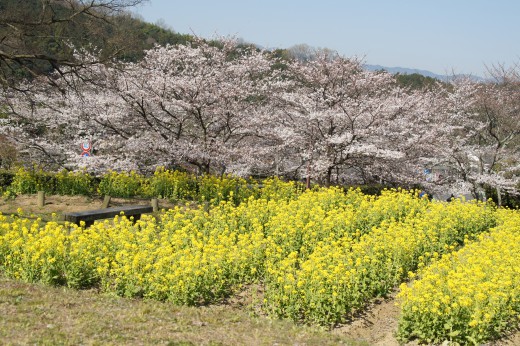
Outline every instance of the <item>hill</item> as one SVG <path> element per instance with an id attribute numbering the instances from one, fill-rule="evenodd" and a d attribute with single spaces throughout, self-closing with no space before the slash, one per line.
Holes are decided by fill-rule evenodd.
<path id="1" fill-rule="evenodd" d="M 11 85 L 21 77 L 31 77 L 55 70 L 64 65 L 75 67 L 74 50 L 79 48 L 89 51 L 101 52 L 101 59 L 108 60 L 114 58 L 129 61 L 136 61 L 142 57 L 144 50 L 151 48 L 156 44 L 162 45 L 183 43 L 194 39 L 191 35 L 180 34 L 143 21 L 125 10 L 141 0 L 55 1 L 33 0 L 1 0 L 0 5 L 0 84 Z"/>
<path id="2" fill-rule="evenodd" d="M 378 65 L 365 64 L 364 66 L 367 70 L 372 71 L 378 71 L 383 70 L 393 74 L 409 75 L 416 74 L 446 82 L 460 77 L 468 77 L 473 80 L 478 81 L 486 81 L 483 77 L 471 75 L 465 75 L 461 74 L 449 75 L 448 74 L 444 75 L 437 74 L 427 70 L 399 67 L 389 67 Z"/>

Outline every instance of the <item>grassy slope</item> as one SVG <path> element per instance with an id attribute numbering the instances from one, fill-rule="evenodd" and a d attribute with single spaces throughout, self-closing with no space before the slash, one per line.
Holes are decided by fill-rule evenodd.
<path id="1" fill-rule="evenodd" d="M 95 345 L 117 344 L 204 345 L 365 345 L 352 343 L 343 337 L 316 328 L 297 326 L 290 322 L 274 320 L 253 316 L 252 309 L 245 309 L 236 304 L 194 308 L 186 307 L 177 307 L 167 303 L 145 300 L 134 300 L 104 295 L 93 291 L 81 291 L 24 283 L 0 277 L 0 344 L 76 345 L 80 344 Z"/>

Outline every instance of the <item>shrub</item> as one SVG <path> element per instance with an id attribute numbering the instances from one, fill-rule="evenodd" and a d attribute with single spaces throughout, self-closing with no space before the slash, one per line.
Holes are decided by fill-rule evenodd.
<path id="1" fill-rule="evenodd" d="M 173 201 L 178 200 L 194 199 L 197 192 L 197 186 L 196 177 L 191 174 L 185 172 L 166 170 L 160 166 L 155 172 L 154 175 L 147 180 L 148 191 L 144 191 L 143 194 L 148 197 L 152 197 L 167 198 Z"/>
<path id="2" fill-rule="evenodd" d="M 4 188 L 4 189 L 8 187 L 12 182 L 14 178 L 15 175 L 16 174 L 12 172 L 7 170 L 0 170 L 0 187 Z"/>
<path id="3" fill-rule="evenodd" d="M 56 185 L 56 193 L 62 195 L 90 195 L 94 192 L 93 179 L 89 174 L 83 171 L 73 172 L 63 170 L 55 175 Z"/>
<path id="4" fill-rule="evenodd" d="M 261 197 L 270 200 L 277 200 L 281 199 L 286 200 L 291 200 L 295 198 L 301 194 L 305 189 L 305 187 L 303 183 L 292 181 L 286 182 L 282 180 L 277 177 L 269 178 L 262 181 L 261 187 L 259 193 Z"/>
<path id="5" fill-rule="evenodd" d="M 14 176 L 11 184 L 7 190 L 17 195 L 22 194 L 33 194 L 42 190 L 48 193 L 54 193 L 56 184 L 56 179 L 54 175 L 50 173 L 44 172 L 41 168 L 39 169 L 34 168 L 29 171 L 22 167 L 17 170 Z"/>
<path id="6" fill-rule="evenodd" d="M 134 171 L 129 172 L 131 173 L 123 172 L 119 173 L 114 171 L 110 171 L 102 177 L 97 190 L 102 195 L 109 195 L 113 197 L 123 197 L 128 198 L 138 196 L 141 190 L 145 179 Z"/>
<path id="7" fill-rule="evenodd" d="M 199 201 L 208 201 L 216 205 L 222 201 L 230 201 L 237 204 L 246 199 L 254 193 L 248 188 L 248 183 L 245 179 L 231 176 L 232 175 L 224 175 L 220 177 L 212 175 L 204 175 L 198 178 L 198 194 L 196 199 Z"/>

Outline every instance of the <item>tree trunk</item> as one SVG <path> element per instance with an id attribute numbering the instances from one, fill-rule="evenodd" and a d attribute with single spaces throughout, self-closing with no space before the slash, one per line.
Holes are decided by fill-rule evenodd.
<path id="1" fill-rule="evenodd" d="M 306 188 L 309 189 L 310 189 L 310 178 L 311 180 L 310 175 L 311 171 L 310 164 L 310 160 L 307 165 L 307 169 L 306 184 Z"/>
<path id="2" fill-rule="evenodd" d="M 333 167 L 329 167 L 327 170 L 326 179 L 325 184 L 327 187 L 331 185 L 331 181 L 332 177 Z"/>

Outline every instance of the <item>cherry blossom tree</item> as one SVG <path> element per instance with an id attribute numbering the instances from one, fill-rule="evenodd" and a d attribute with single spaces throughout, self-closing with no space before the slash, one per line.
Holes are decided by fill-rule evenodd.
<path id="1" fill-rule="evenodd" d="M 100 126 L 96 126 L 96 121 L 91 115 L 93 105 L 101 103 L 101 99 L 105 99 L 106 104 L 114 105 L 115 99 L 110 97 L 105 85 L 103 78 L 109 68 L 101 64 L 92 64 L 89 69 L 82 70 L 82 80 L 75 74 L 66 75 L 55 80 L 56 85 L 49 85 L 45 77 L 39 78 L 28 83 L 20 89 L 10 89 L 2 94 L 3 98 L 2 103 L 6 106 L 7 122 L 0 127 L 0 132 L 16 144 L 25 156 L 26 161 L 39 163 L 55 168 L 77 168 L 87 162 L 81 155 L 81 143 L 91 140 L 94 135 L 98 137 L 106 135 L 107 131 Z M 101 116 L 99 108 L 95 108 L 95 114 Z M 74 84 L 74 88 L 67 87 Z"/>
<path id="2" fill-rule="evenodd" d="M 265 53 L 249 47 L 239 47 L 233 39 L 226 39 L 217 44 L 211 44 L 199 39 L 194 45 L 158 47 L 147 52 L 145 59 L 138 63 L 131 63 L 108 66 L 93 62 L 88 71 L 84 70 L 80 79 L 76 74 L 56 81 L 66 86 L 74 83 L 75 88 L 48 88 L 43 85 L 37 90 L 33 88 L 35 98 L 24 104 L 24 98 L 13 94 L 7 98 L 13 114 L 17 115 L 18 130 L 25 129 L 25 136 L 17 135 L 19 141 L 25 141 L 27 147 L 38 148 L 59 165 L 75 165 L 78 157 L 68 150 L 60 149 L 75 141 L 77 146 L 81 136 L 94 140 L 96 155 L 87 161 L 91 168 L 99 169 L 112 166 L 143 170 L 159 165 L 171 165 L 194 164 L 201 172 L 243 170 L 253 158 L 249 155 L 260 124 L 256 114 L 263 105 L 269 90 L 269 79 L 272 73 L 271 62 Z M 29 130 L 29 124 L 37 124 L 47 129 L 42 135 L 45 139 Z M 48 143 L 58 151 L 43 147 L 43 143 Z"/>
<path id="3" fill-rule="evenodd" d="M 232 162 L 243 158 L 243 143 L 256 135 L 256 113 L 261 106 L 269 90 L 267 81 L 271 70 L 271 63 L 265 53 L 250 47 L 239 47 L 234 39 L 222 40 L 220 45 L 216 46 L 200 40 L 192 45 L 185 45 L 158 47 L 148 52 L 144 60 L 135 64 L 127 64 L 117 78 L 116 92 L 126 105 L 127 113 L 136 123 L 128 139 L 137 143 L 141 146 L 150 143 L 150 149 L 164 151 L 176 162 L 185 162 L 196 166 L 202 172 L 213 170 L 225 170 L 225 166 Z"/>
<path id="4" fill-rule="evenodd" d="M 396 91 L 400 104 L 399 112 L 381 128 L 383 134 L 380 140 L 382 145 L 389 147 L 400 153 L 400 157 L 396 158 L 388 157 L 382 157 L 375 159 L 368 158 L 364 170 L 374 176 L 378 177 L 380 183 L 390 183 L 408 187 L 421 186 L 427 188 L 431 192 L 436 191 L 438 187 L 435 183 L 426 177 L 424 171 L 436 164 L 440 154 L 439 137 L 442 132 L 443 126 L 439 121 L 439 115 L 445 104 L 445 89 L 440 83 L 430 88 L 422 90 L 400 88 Z"/>
<path id="5" fill-rule="evenodd" d="M 397 86 L 393 77 L 385 72 L 370 72 L 363 69 L 360 61 L 329 54 L 321 54 L 314 60 L 307 62 L 294 61 L 289 66 L 289 77 L 286 85 L 279 97 L 277 130 L 281 140 L 292 148 L 299 156 L 292 168 L 300 169 L 300 174 L 319 178 L 328 185 L 335 178 L 337 182 L 343 176 L 362 171 L 366 172 L 374 161 L 398 160 L 403 157 L 401 138 L 403 128 L 396 132 L 389 131 L 390 128 L 396 129 L 396 124 L 402 124 L 405 114 L 409 114 L 413 108 L 413 97 L 405 93 Z"/>
<path id="6" fill-rule="evenodd" d="M 518 139 L 520 134 L 519 121 L 519 107 L 518 98 L 520 89 L 513 83 L 478 83 L 466 78 L 454 81 L 450 89 L 446 89 L 443 107 L 438 108 L 437 117 L 435 123 L 439 125 L 437 133 L 437 149 L 433 148 L 431 164 L 445 166 L 451 173 L 445 180 L 440 182 L 449 187 L 455 195 L 470 192 L 476 197 L 483 198 L 484 185 L 496 188 L 500 197 L 500 189 L 515 193 L 518 189 Z"/>

